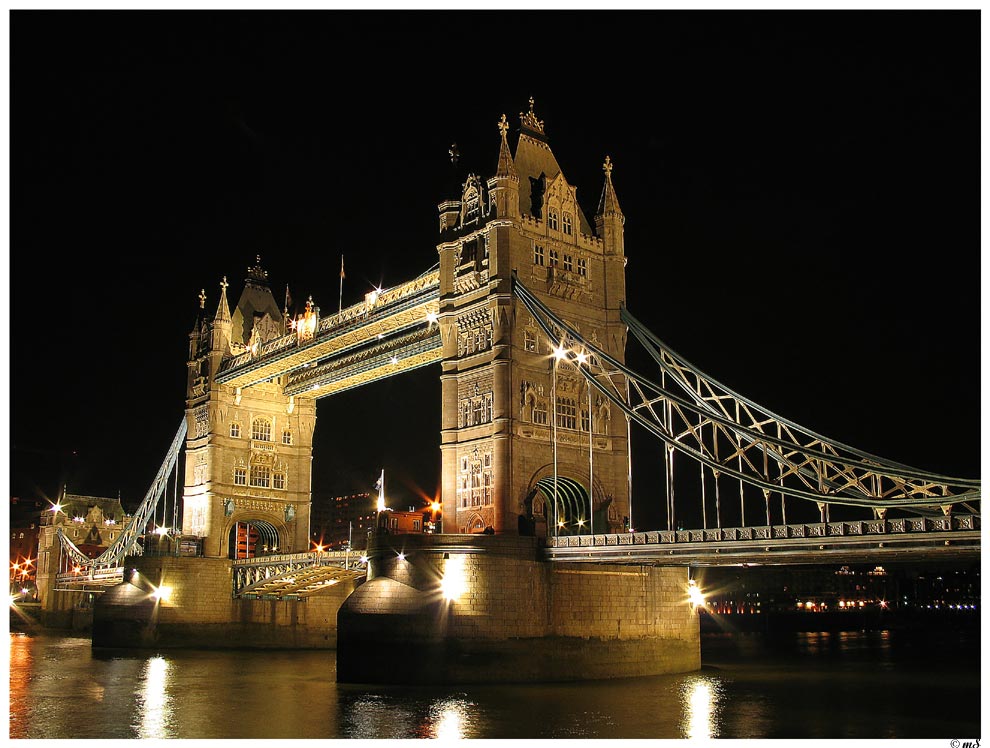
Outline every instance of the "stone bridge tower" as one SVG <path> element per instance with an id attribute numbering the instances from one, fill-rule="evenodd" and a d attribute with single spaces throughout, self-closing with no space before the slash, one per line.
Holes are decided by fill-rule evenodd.
<path id="1" fill-rule="evenodd" d="M 561 533 L 589 532 L 593 520 L 595 533 L 620 531 L 629 512 L 628 426 L 624 416 L 590 391 L 582 376 L 567 363 L 557 363 L 548 338 L 512 293 L 513 274 L 565 321 L 614 358 L 624 360 L 626 329 L 618 314 L 625 297 L 624 217 L 612 186 L 610 159 L 605 159 L 603 188 L 592 226 L 557 161 L 530 98 L 529 112 L 522 113 L 515 153 L 511 153 L 505 114 L 498 125 L 501 137 L 495 174 L 486 180 L 471 173 L 464 182 L 460 198 L 439 204 L 440 326 L 442 337 L 442 490 L 444 533 L 479 532 L 492 527 L 496 533 L 544 534 L 554 519 L 552 496 L 556 489 Z"/>
<path id="2" fill-rule="evenodd" d="M 183 500 L 183 535 L 201 538 L 203 555 L 210 557 L 237 557 L 274 551 L 293 552 L 309 550 L 312 444 L 316 416 L 315 399 L 284 396 L 282 376 L 242 390 L 213 381 L 223 361 L 286 333 L 287 315 L 279 310 L 259 259 L 249 270 L 243 290 L 233 313 L 228 306 L 226 277 L 221 284 L 220 301 L 213 317 L 200 316 L 190 334 L 186 404 L 187 431 Z M 205 293 L 200 294 L 201 316 L 205 314 Z"/>

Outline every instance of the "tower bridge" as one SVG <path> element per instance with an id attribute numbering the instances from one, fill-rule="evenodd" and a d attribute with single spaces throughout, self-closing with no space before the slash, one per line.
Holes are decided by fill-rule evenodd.
<path id="1" fill-rule="evenodd" d="M 698 665 L 697 619 L 685 595 L 690 567 L 722 564 L 803 563 L 900 558 L 966 558 L 979 554 L 979 480 L 938 475 L 861 451 L 787 420 L 728 388 L 676 353 L 632 315 L 640 299 L 626 299 L 624 219 L 606 155 L 596 212 L 589 220 L 554 155 L 531 99 L 512 149 L 506 115 L 498 122 L 497 167 L 489 178 L 469 174 L 458 197 L 438 203 L 438 263 L 407 283 L 370 291 L 363 301 L 325 317 L 311 298 L 296 319 L 276 304 L 260 259 L 249 269 L 240 298 L 231 310 L 224 278 L 215 310 L 207 308 L 204 290 L 189 345 L 185 414 L 163 466 L 128 530 L 97 559 L 88 558 L 61 532 L 59 589 L 110 588 L 117 616 L 124 609 L 127 566 L 177 574 L 182 564 L 208 563 L 227 581 L 220 599 L 237 600 L 242 619 L 262 600 L 310 604 L 351 584 L 335 618 L 341 679 L 372 677 L 357 653 L 428 642 L 422 663 L 446 662 L 430 678 L 469 680 L 471 663 L 501 661 L 483 672 L 490 679 L 597 676 L 687 670 Z M 438 364 L 441 387 L 441 499 L 446 535 L 372 537 L 366 563 L 355 567 L 309 549 L 312 450 L 317 400 L 416 368 Z M 662 509 L 663 527 L 634 528 L 629 440 L 633 426 L 662 444 L 664 484 L 639 488 L 635 499 Z M 196 556 L 159 563 L 149 551 L 150 528 L 165 529 L 167 550 L 194 543 Z M 657 371 L 637 372 L 625 364 L 627 343 L 639 344 Z M 166 520 L 168 475 L 182 476 L 181 496 L 173 490 L 173 527 Z M 556 643 L 535 659 L 518 642 L 550 638 Z M 457 575 L 474 590 L 466 603 L 447 593 Z M 584 675 L 561 664 L 560 653 L 579 651 Z M 688 501 L 702 526 L 684 529 L 679 520 Z M 814 507 L 819 522 L 795 522 L 795 507 Z M 686 471 L 699 477 L 691 491 L 683 490 Z M 182 611 L 182 595 L 159 612 Z M 401 676 L 417 680 L 415 666 Z"/>

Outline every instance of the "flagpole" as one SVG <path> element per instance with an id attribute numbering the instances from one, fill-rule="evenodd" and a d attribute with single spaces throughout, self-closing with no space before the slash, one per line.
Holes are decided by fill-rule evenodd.
<path id="1" fill-rule="evenodd" d="M 338 315 L 342 310 L 342 291 L 343 281 L 345 277 L 344 266 L 344 258 L 342 254 L 341 256 L 340 284 L 339 302 L 338 311 Z"/>

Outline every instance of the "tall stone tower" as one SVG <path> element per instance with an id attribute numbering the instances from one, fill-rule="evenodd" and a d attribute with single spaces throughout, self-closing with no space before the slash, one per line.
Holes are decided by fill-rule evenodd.
<path id="1" fill-rule="evenodd" d="M 625 418 L 590 390 L 579 371 L 555 358 L 550 341 L 512 293 L 513 274 L 581 335 L 619 361 L 624 360 L 626 329 L 618 313 L 625 296 L 624 218 L 612 185 L 610 159 L 605 159 L 603 189 L 592 227 L 557 161 L 530 98 L 529 111 L 521 114 L 515 154 L 511 153 L 505 114 L 498 125 L 501 137 L 495 174 L 486 180 L 469 174 L 458 199 L 439 204 L 440 312 L 442 343 L 442 496 L 445 533 L 493 531 L 497 533 L 544 534 L 555 521 L 561 533 L 613 532 L 622 528 L 629 503 L 628 428 Z"/>
<path id="2" fill-rule="evenodd" d="M 232 313 L 228 305 L 226 277 L 221 284 L 220 300 L 212 319 L 205 316 L 206 293 L 200 295 L 201 315 L 190 334 L 186 404 L 187 431 L 183 501 L 183 535 L 201 538 L 203 555 L 210 557 L 243 557 L 264 552 L 293 552 L 309 550 L 312 443 L 316 417 L 315 400 L 284 395 L 282 376 L 243 390 L 214 381 L 223 360 L 255 351 L 258 345 L 285 334 L 287 316 L 278 309 L 259 259 L 249 271 L 239 300 Z"/>

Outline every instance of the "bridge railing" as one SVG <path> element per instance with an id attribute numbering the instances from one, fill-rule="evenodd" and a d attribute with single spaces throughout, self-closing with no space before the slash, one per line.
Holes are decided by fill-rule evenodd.
<path id="1" fill-rule="evenodd" d="M 564 548 L 627 545 L 636 545 L 766 540 L 777 539 L 897 535 L 980 530 L 980 517 L 976 515 L 956 515 L 943 517 L 920 517 L 815 523 L 667 531 L 663 530 L 609 534 L 559 536 L 547 538 L 547 547 Z"/>

